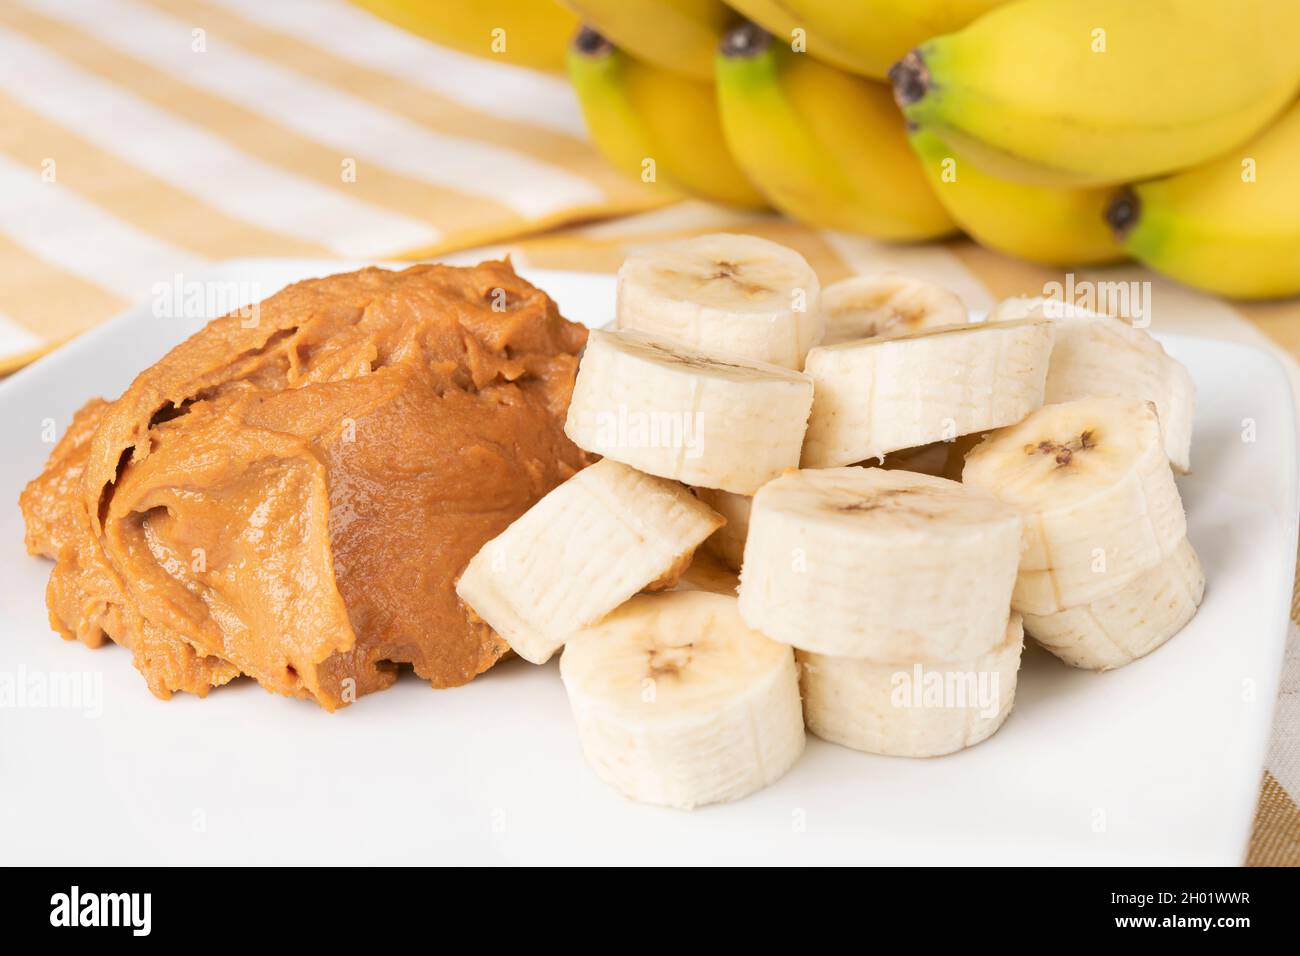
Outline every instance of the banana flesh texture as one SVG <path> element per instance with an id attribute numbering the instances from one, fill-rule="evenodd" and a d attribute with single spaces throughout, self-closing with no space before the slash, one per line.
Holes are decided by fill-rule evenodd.
<path id="1" fill-rule="evenodd" d="M 821 311 L 819 279 L 803 257 L 793 250 L 757 236 L 713 234 L 665 244 L 626 258 L 617 275 L 617 327 L 679 342 L 693 349 L 802 370 L 807 351 L 822 340 L 825 322 Z"/>
<path id="2" fill-rule="evenodd" d="M 749 495 L 786 469 L 797 466 L 814 389 L 809 377 L 786 368 L 729 357 L 716 357 L 636 332 L 592 331 L 579 367 L 565 424 L 566 435 L 582 449 L 622 462 L 647 473 L 693 485 Z"/>
<path id="3" fill-rule="evenodd" d="M 587 760 L 600 778 L 631 799 L 683 809 L 738 799 L 775 782 L 791 767 L 804 749 L 805 735 L 795 663 L 791 649 L 771 641 L 745 625 L 737 611 L 735 598 L 701 591 L 676 591 L 633 598 L 598 624 L 574 636 L 564 648 L 559 668 Z"/>
<path id="4" fill-rule="evenodd" d="M 1205 161 L 1243 144 L 1266 125 L 1293 99 L 1300 82 L 1294 39 L 1300 32 L 1300 4 L 1271 0 L 1182 0 L 1176 5 L 1125 0 L 1026 0 L 995 9 L 961 30 L 926 41 L 891 70 L 896 95 L 909 122 L 936 133 L 966 158 L 1005 178 L 1076 186 L 1139 181 Z"/>
<path id="5" fill-rule="evenodd" d="M 741 573 L 739 605 L 745 621 L 768 636 L 802 650 L 834 656 L 865 658 L 878 663 L 963 661 L 990 652 L 1004 637 L 1021 548 L 1022 520 L 1016 509 L 973 487 L 925 475 L 874 468 L 849 467 L 793 471 L 763 486 L 754 499 Z"/>
<path id="6" fill-rule="evenodd" d="M 1054 323 L 1054 345 L 1046 379 L 1044 403 L 1056 404 L 1094 396 L 1140 399 L 1155 403 L 1167 456 L 1176 472 L 1189 473 L 1196 390 L 1187 369 L 1169 355 L 1148 332 L 1124 320 L 1092 313 L 1055 300 L 1015 298 L 1001 302 L 990 317 L 992 321 L 1027 317 L 1050 318 Z"/>
<path id="7" fill-rule="evenodd" d="M 792 50 L 749 23 L 728 33 L 716 61 L 717 96 L 725 138 L 736 161 L 773 206 L 809 224 L 894 240 L 922 240 L 951 234 L 956 227 L 931 190 L 917 158 L 908 146 L 901 117 L 885 85 L 845 73 Z"/>
<path id="8" fill-rule="evenodd" d="M 468 565 L 457 584 L 457 594 L 523 658 L 535 664 L 545 663 L 571 634 L 596 621 L 642 589 L 671 586 L 699 544 L 723 524 L 723 519 L 679 484 L 640 473 L 616 461 L 606 459 L 584 469 L 546 495 L 500 535 L 485 544 Z"/>
<path id="9" fill-rule="evenodd" d="M 1204 594 L 1205 576 L 1196 553 L 1185 537 L 1161 563 L 1114 592 L 1092 602 L 1047 615 L 1024 615 L 1025 630 L 1048 650 L 1071 666 L 1095 670 L 1107 670 L 1125 665 L 1153 651 L 1184 627 L 1195 614 Z"/>
<path id="10" fill-rule="evenodd" d="M 1102 599 L 1163 562 L 1187 536 L 1186 518 L 1163 444 L 1154 405 L 1149 402 L 1107 398 L 1091 398 L 1043 407 L 1020 423 L 993 433 L 967 455 L 963 475 L 965 484 L 984 489 L 1021 510 L 1025 518 L 1025 545 L 1011 607 L 1027 615 L 1047 615 Z"/>
<path id="11" fill-rule="evenodd" d="M 822 739 L 860 751 L 891 756 L 930 757 L 952 753 L 985 740 L 1000 728 L 1012 710 L 1023 643 L 1021 617 L 1011 614 L 1000 645 L 970 660 L 926 665 L 882 664 L 866 660 L 797 651 L 807 729 Z"/>
<path id="12" fill-rule="evenodd" d="M 1117 198 L 1109 213 L 1126 251 L 1144 264 L 1189 285 L 1237 299 L 1263 299 L 1300 294 L 1300 177 L 1296 173 L 1296 157 L 1300 152 L 1300 104 L 1295 104 L 1274 124 L 1249 143 L 1203 165 L 1160 180 L 1139 184 Z"/>
<path id="13" fill-rule="evenodd" d="M 1042 404 L 1052 340 L 1052 326 L 1049 320 L 1028 319 L 1011 322 L 971 324 L 815 348 L 808 355 L 805 370 L 815 384 L 815 397 L 802 455 L 803 467 L 829 467 L 881 457 L 886 453 L 1015 423 Z"/>
<path id="14" fill-rule="evenodd" d="M 591 137 L 608 161 L 626 175 L 640 180 L 647 190 L 657 191 L 672 199 L 682 191 L 717 202 L 748 208 L 763 208 L 765 201 L 732 158 L 724 140 L 711 82 L 664 70 L 630 56 L 591 30 L 583 29 L 568 48 L 567 68 Z"/>
<path id="15" fill-rule="evenodd" d="M 962 324 L 969 321 L 969 312 L 955 293 L 920 279 L 894 272 L 883 272 L 878 274 L 853 276 L 827 286 L 822 292 L 821 305 L 825 323 L 825 333 L 820 344 L 829 345 L 871 337 L 909 333 L 931 328 Z"/>
<path id="16" fill-rule="evenodd" d="M 1071 187 L 1029 184 L 994 176 L 959 156 L 932 131 L 916 127 L 908 137 L 941 204 L 966 233 L 985 246 L 1033 262 L 1059 266 L 1108 263 L 1125 258 L 1125 253 L 1106 221 L 1106 211 L 1115 195 L 1110 187 Z"/>
<path id="17" fill-rule="evenodd" d="M 732 5 L 786 44 L 792 42 L 800 29 L 810 55 L 843 69 L 879 79 L 885 78 L 891 65 L 915 45 L 931 37 L 958 29 L 1007 0 L 853 0 L 730 0 Z"/>
<path id="18" fill-rule="evenodd" d="M 706 540 L 704 546 L 733 571 L 739 571 L 742 566 L 744 547 L 748 532 L 749 520 L 752 504 L 752 497 L 714 489 L 696 488 L 697 497 L 725 519 L 725 523 Z"/>

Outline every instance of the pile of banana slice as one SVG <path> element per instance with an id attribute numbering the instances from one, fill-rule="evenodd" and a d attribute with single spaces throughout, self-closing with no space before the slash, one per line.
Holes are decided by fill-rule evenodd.
<path id="1" fill-rule="evenodd" d="M 1188 468 L 1193 406 L 1191 377 L 1146 332 L 1116 318 L 1076 312 L 1046 300 L 1010 299 L 979 323 L 951 292 L 896 274 L 851 278 L 825 289 L 799 253 L 758 237 L 713 234 L 654 247 L 627 259 L 618 277 L 617 331 L 593 331 L 579 368 L 565 427 L 571 440 L 602 459 L 552 491 L 473 558 L 456 586 L 461 599 L 529 662 L 543 664 L 563 647 L 560 669 L 587 760 L 601 778 L 634 800 L 685 808 L 743 797 L 779 779 L 800 757 L 807 728 L 824 739 L 868 753 L 920 757 L 952 753 L 992 736 L 1011 712 L 1025 633 L 1070 665 L 1098 671 L 1121 666 L 1156 649 L 1194 616 L 1205 586 L 1173 475 Z"/>

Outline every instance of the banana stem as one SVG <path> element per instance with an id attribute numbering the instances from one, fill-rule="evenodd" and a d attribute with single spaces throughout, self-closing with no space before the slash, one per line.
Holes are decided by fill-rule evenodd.
<path id="1" fill-rule="evenodd" d="M 1124 186 L 1109 203 L 1104 213 L 1105 219 L 1118 239 L 1122 241 L 1136 225 L 1140 217 L 1141 207 L 1141 199 L 1131 187 Z"/>
<path id="2" fill-rule="evenodd" d="M 756 24 L 748 21 L 730 30 L 724 35 L 719 48 L 721 55 L 727 57 L 752 57 L 760 54 L 766 50 L 771 40 L 771 35 Z"/>
<path id="3" fill-rule="evenodd" d="M 903 108 L 922 99 L 930 89 L 931 79 L 929 71 L 918 50 L 912 50 L 890 68 L 887 74 L 893 85 L 895 100 L 899 107 Z"/>

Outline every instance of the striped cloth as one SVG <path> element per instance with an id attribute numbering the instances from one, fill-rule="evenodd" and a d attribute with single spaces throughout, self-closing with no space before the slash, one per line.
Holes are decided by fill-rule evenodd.
<path id="1" fill-rule="evenodd" d="M 1013 294 L 1036 294 L 1060 273 L 1009 260 L 965 242 L 898 247 L 696 202 L 673 203 L 663 190 L 618 177 L 587 145 L 577 104 L 562 79 L 437 49 L 337 0 L 9 0 L 0 6 L 0 371 L 9 370 L 150 295 L 154 285 L 199 272 L 215 260 L 253 256 L 332 256 L 367 259 L 432 257 L 457 250 L 457 260 L 509 252 L 522 265 L 612 273 L 629 249 L 646 242 L 722 229 L 765 235 L 802 251 L 825 282 L 889 266 L 948 285 L 976 309 Z M 1264 345 L 1280 354 L 1300 383 L 1300 303 L 1235 307 L 1125 266 L 1079 272 L 1076 280 L 1151 280 L 1155 327 Z M 1293 625 L 1277 718 L 1248 863 L 1300 865 L 1300 628 Z M 1291 619 L 1300 623 L 1300 589 Z"/>

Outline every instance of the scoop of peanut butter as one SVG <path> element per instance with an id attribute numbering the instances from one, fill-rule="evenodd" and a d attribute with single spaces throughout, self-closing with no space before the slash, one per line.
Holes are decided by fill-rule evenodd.
<path id="1" fill-rule="evenodd" d="M 372 269 L 299 283 L 266 300 L 253 312 L 219 318 L 149 368 L 114 402 L 93 401 L 79 412 L 44 469 L 21 495 L 29 551 L 55 559 L 47 594 L 51 625 L 63 635 L 96 647 L 107 639 L 128 648 L 152 692 L 164 698 L 179 690 L 202 695 L 242 674 L 278 693 L 311 699 L 329 710 L 392 684 L 402 663 L 437 688 L 463 684 L 493 665 L 508 647 L 457 600 L 453 583 L 477 549 L 588 461 L 561 431 L 586 330 L 563 319 L 552 301 L 501 261 L 472 268 L 417 266 L 400 272 Z"/>

